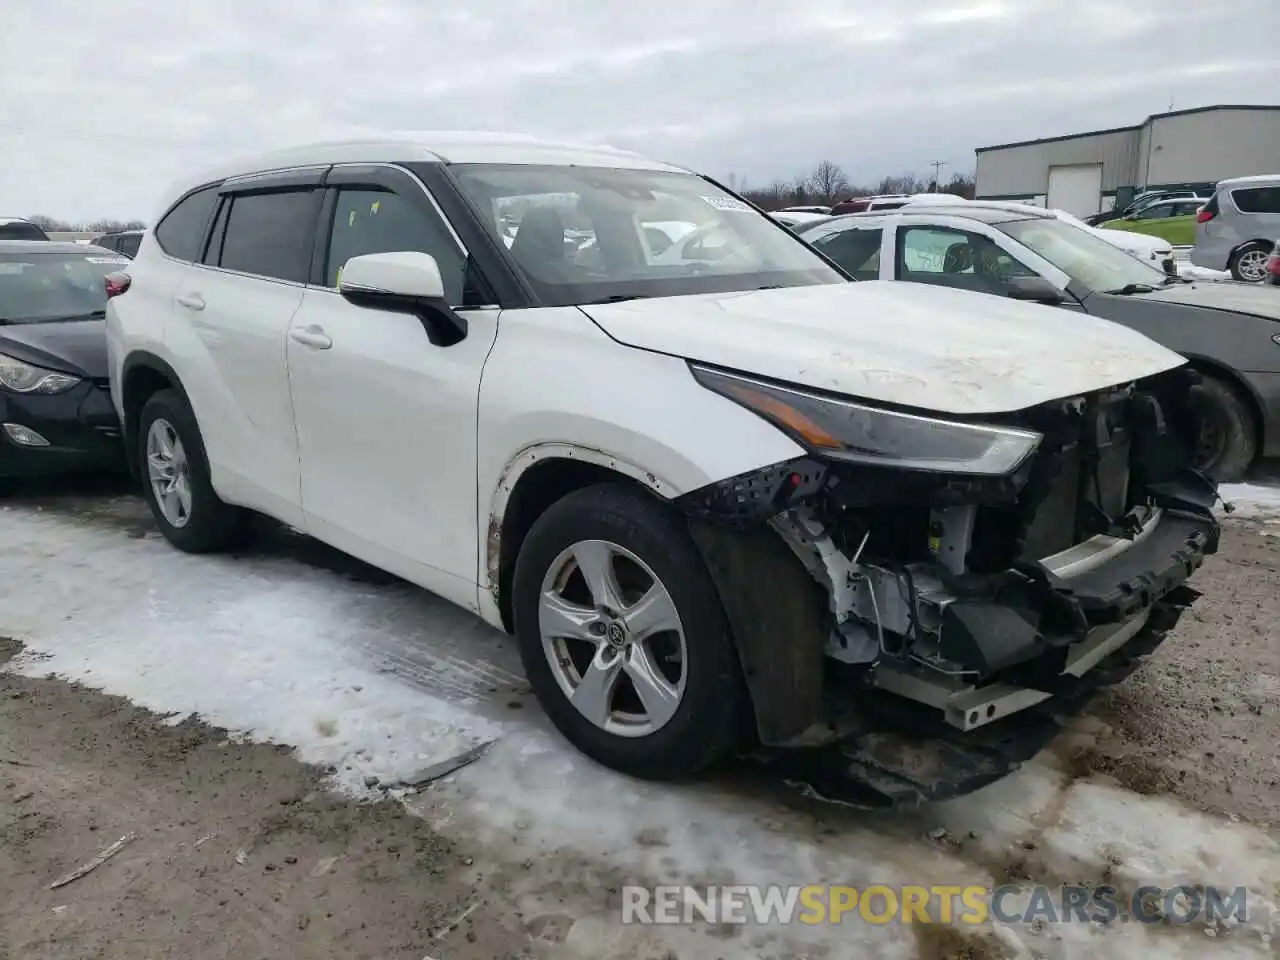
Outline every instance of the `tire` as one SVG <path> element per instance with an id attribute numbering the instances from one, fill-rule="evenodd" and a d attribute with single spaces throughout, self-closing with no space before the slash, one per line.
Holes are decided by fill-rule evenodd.
<path id="1" fill-rule="evenodd" d="M 1196 467 L 1219 482 L 1234 482 L 1242 479 L 1257 455 L 1257 428 L 1251 408 L 1235 387 L 1214 376 L 1201 373 L 1201 382 L 1193 388 L 1193 398 L 1205 421 L 1206 433 L 1202 434 L 1202 442 L 1196 452 Z"/>
<path id="2" fill-rule="evenodd" d="M 513 580 L 514 623 L 523 664 L 535 695 L 561 734 L 581 752 L 608 767 L 643 779 L 668 780 L 694 775 L 744 744 L 749 730 L 746 692 L 729 625 L 708 571 L 683 522 L 652 496 L 620 484 L 604 484 L 578 490 L 555 503 L 536 521 L 519 550 Z M 563 685 L 569 672 L 581 672 L 548 647 L 556 641 L 545 641 L 540 616 L 545 583 L 576 545 L 598 548 L 603 541 L 639 560 L 672 601 L 683 634 L 682 692 L 671 716 L 649 732 L 619 734 L 626 726 L 612 717 L 625 714 L 628 694 L 638 706 L 639 687 L 632 682 L 629 659 L 613 692 L 604 697 L 605 704 L 616 704 L 621 713 L 605 710 L 613 730 L 589 718 L 574 703 Z M 603 630 L 597 638 L 565 642 L 579 655 L 633 655 L 635 646 L 646 646 L 656 667 L 661 659 L 653 654 L 660 642 L 673 646 L 677 641 L 674 633 L 656 633 L 648 640 L 612 650 Z M 641 576 L 638 566 L 625 557 L 613 564 L 620 585 L 628 575 Z M 633 596 L 622 596 L 623 614 L 636 609 Z M 670 656 L 661 663 L 663 671 L 676 671 Z M 580 593 L 583 608 L 591 602 L 588 594 Z M 574 560 L 568 567 L 581 569 Z M 585 590 L 585 580 L 575 584 Z"/>
<path id="3" fill-rule="evenodd" d="M 250 515 L 247 511 L 226 504 L 216 494 L 211 484 L 207 457 L 195 417 L 186 400 L 175 390 L 162 390 L 152 395 L 141 409 L 138 426 L 138 451 L 140 476 L 144 494 L 158 528 L 170 543 L 184 552 L 196 554 L 217 552 L 242 544 L 248 535 Z M 167 513 L 151 480 L 148 449 L 152 428 L 158 424 L 169 425 L 185 456 L 189 503 L 184 522 L 174 522 Z"/>
<path id="4" fill-rule="evenodd" d="M 1243 282 L 1260 282 L 1265 279 L 1265 263 L 1271 251 L 1271 246 L 1260 241 L 1252 241 L 1239 247 L 1231 256 L 1228 267 L 1233 279 Z M 1256 271 L 1253 265 L 1257 264 Z M 1242 259 L 1244 263 L 1242 272 Z"/>

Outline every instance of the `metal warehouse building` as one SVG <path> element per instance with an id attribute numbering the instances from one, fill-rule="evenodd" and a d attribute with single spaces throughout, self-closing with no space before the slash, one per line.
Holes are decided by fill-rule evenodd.
<path id="1" fill-rule="evenodd" d="M 1218 180 L 1247 175 L 1280 173 L 1280 106 L 1218 105 L 1152 115 L 1139 125 L 980 148 L 976 150 L 976 196 L 981 199 L 1021 200 L 1063 209 L 1082 217 L 1124 204 L 1142 189 L 1191 188 L 1207 196 Z"/>

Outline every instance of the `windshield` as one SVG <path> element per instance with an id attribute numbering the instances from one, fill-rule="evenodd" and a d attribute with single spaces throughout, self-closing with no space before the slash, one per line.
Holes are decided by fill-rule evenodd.
<path id="1" fill-rule="evenodd" d="M 1074 282 L 1095 291 L 1118 291 L 1134 285 L 1161 286 L 1168 279 L 1166 275 L 1099 237 L 1091 231 L 1057 219 L 1037 219 L 1003 222 L 999 228 L 1066 273 Z"/>
<path id="2" fill-rule="evenodd" d="M 451 167 L 463 190 L 481 214 L 487 228 L 501 241 L 519 270 L 547 304 L 563 306 L 639 297 L 654 297 L 847 282 L 845 278 L 783 226 L 700 177 L 675 172 L 565 166 L 464 164 Z"/>
<path id="3" fill-rule="evenodd" d="M 8 324 L 45 322 L 69 319 L 89 319 L 103 315 L 107 300 L 103 277 L 128 265 L 127 258 L 107 255 L 24 253 L 0 253 L 0 323 Z"/>

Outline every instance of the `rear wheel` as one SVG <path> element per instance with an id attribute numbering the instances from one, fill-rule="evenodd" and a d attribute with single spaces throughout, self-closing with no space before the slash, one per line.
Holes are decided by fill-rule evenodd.
<path id="1" fill-rule="evenodd" d="M 1193 390 L 1193 397 L 1200 414 L 1200 429 L 1195 459 L 1197 468 L 1214 479 L 1225 482 L 1239 481 L 1251 465 L 1257 454 L 1257 432 L 1252 411 L 1247 402 L 1233 386 L 1211 375 L 1201 374 L 1202 380 Z"/>
<path id="2" fill-rule="evenodd" d="M 559 731 L 579 750 L 607 766 L 642 778 L 667 779 L 695 773 L 730 752 L 740 741 L 745 693 L 726 617 L 705 565 L 682 522 L 648 494 L 608 483 L 578 491 L 557 502 L 540 517 L 521 546 L 513 579 L 515 626 L 525 669 L 535 693 Z"/>
<path id="3" fill-rule="evenodd" d="M 1233 278 L 1238 281 L 1249 282 L 1260 282 L 1266 278 L 1266 264 L 1270 254 L 1270 248 L 1262 242 L 1254 241 L 1241 246 L 1231 257 L 1229 268 Z"/>
<path id="4" fill-rule="evenodd" d="M 213 490 L 203 444 L 194 414 L 184 398 L 174 390 L 162 390 L 152 395 L 143 407 L 138 424 L 140 471 L 145 496 L 158 528 L 173 545 L 188 553 L 208 553 L 228 548 L 244 540 L 250 519 L 248 512 L 224 503 Z"/>

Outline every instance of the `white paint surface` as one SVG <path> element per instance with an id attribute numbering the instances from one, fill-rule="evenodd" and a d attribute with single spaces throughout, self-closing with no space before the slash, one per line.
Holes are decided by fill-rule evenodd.
<path id="1" fill-rule="evenodd" d="M 336 766 L 335 786 L 355 796 L 367 795 L 366 776 L 391 781 L 485 739 L 500 738 L 485 757 L 412 802 L 445 833 L 486 849 L 485 874 L 531 860 L 509 872 L 512 910 L 566 913 L 575 918 L 565 956 L 639 960 L 674 948 L 682 960 L 870 956 L 891 960 L 922 955 L 910 929 L 854 923 L 838 928 L 745 929 L 728 941 L 697 928 L 622 928 L 603 888 L 625 877 L 637 882 L 852 883 L 987 883 L 998 865 L 1033 844 L 1032 875 L 1051 883 L 1100 877 L 1107 856 L 1120 858 L 1116 874 L 1126 882 L 1248 884 L 1254 913 L 1248 924 L 1215 937 L 1213 956 L 1269 957 L 1277 930 L 1268 907 L 1280 874 L 1280 844 L 1254 828 L 1189 812 L 1169 800 L 1139 796 L 1101 782 L 1069 781 L 1046 759 L 974 796 L 943 804 L 921 816 L 891 819 L 828 808 L 788 808 L 755 786 L 738 782 L 675 786 L 639 783 L 603 770 L 566 747 L 533 707 L 510 709 L 521 687 L 513 643 L 470 616 L 407 585 L 355 580 L 281 555 L 237 559 L 184 557 L 153 536 L 132 540 L 118 526 L 13 506 L 0 511 L 0 633 L 17 635 L 30 646 L 11 668 L 30 675 L 59 674 L 120 695 L 179 719 L 192 711 L 247 738 L 293 744 L 302 760 Z M 1172 960 L 1206 956 L 1204 931 L 1076 924 L 1035 933 L 1023 926 L 999 932 L 1023 956 Z M 960 850 L 924 838 L 939 824 L 967 841 Z M 343 562 L 314 547 L 311 553 L 344 570 Z"/>

